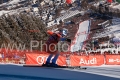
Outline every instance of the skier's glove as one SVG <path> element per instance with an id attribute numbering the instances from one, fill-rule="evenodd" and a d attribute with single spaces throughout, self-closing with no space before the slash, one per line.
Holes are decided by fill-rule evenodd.
<path id="1" fill-rule="evenodd" d="M 71 39 L 67 39 L 66 37 L 66 41 L 71 43 Z"/>

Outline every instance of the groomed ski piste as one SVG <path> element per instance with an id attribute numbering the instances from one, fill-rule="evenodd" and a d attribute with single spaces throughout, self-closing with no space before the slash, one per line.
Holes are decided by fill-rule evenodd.
<path id="1" fill-rule="evenodd" d="M 120 65 L 113 65 L 115 66 L 107 65 L 97 66 L 91 67 L 93 66 L 87 66 L 87 69 L 85 70 L 72 69 L 62 68 L 50 68 L 34 67 L 23 67 L 23 65 L 9 64 L 0 64 L 0 80 L 120 80 Z"/>
<path id="2" fill-rule="evenodd" d="M 73 41 L 74 44 L 71 45 L 71 50 L 69 51 L 73 52 L 77 51 L 81 49 L 82 49 L 83 45 L 84 45 L 83 42 L 87 39 L 90 27 L 91 23 L 91 21 L 89 20 L 85 20 L 87 21 L 84 21 L 79 24 L 79 28 L 77 32 Z"/>

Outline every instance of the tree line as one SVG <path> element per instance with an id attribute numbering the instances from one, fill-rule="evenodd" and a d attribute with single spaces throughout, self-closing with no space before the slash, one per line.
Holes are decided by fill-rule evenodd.
<path id="1" fill-rule="evenodd" d="M 28 49 L 30 48 L 30 42 L 33 40 L 39 41 L 43 40 L 42 41 L 46 40 L 48 35 L 47 35 L 46 31 L 47 29 L 45 25 L 44 25 L 40 19 L 32 15 L 29 15 L 21 13 L 22 14 L 9 15 L 7 14 L 0 17 L 0 44 L 1 46 L 4 42 L 7 46 L 7 44 L 11 44 L 11 45 L 15 43 L 18 44 L 25 44 Z"/>

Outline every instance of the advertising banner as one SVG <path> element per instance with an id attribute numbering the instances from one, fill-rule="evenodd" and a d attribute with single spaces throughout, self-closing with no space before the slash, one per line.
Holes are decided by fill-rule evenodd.
<path id="1" fill-rule="evenodd" d="M 26 64 L 33 65 L 41 65 L 46 62 L 47 58 L 48 58 L 49 54 L 45 54 L 31 53 L 26 53 L 26 58 L 27 56 L 26 63 Z M 62 66 L 65 65 L 66 65 L 66 58 L 62 56 L 59 56 L 58 61 L 57 59 L 57 64 Z"/>
<path id="2" fill-rule="evenodd" d="M 106 65 L 120 65 L 120 55 L 106 55 Z"/>
<path id="3" fill-rule="evenodd" d="M 101 55 L 87 56 L 78 56 L 72 55 L 74 56 L 70 56 L 70 62 L 71 66 L 99 66 L 104 64 L 104 57 L 105 56 Z"/>

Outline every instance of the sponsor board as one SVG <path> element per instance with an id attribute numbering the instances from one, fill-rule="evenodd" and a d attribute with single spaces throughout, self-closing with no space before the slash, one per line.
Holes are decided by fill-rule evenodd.
<path id="1" fill-rule="evenodd" d="M 104 56 L 100 55 L 96 55 L 94 56 L 70 56 L 71 67 L 72 66 L 97 66 L 105 64 L 104 63 Z"/>
<path id="2" fill-rule="evenodd" d="M 120 55 L 104 55 L 106 56 L 102 55 L 94 55 L 84 56 L 70 55 L 69 64 L 71 66 L 100 66 L 104 64 L 109 65 L 120 65 Z M 41 53 L 26 53 L 26 58 L 27 56 L 26 63 L 26 64 L 35 65 L 41 65 L 46 62 L 46 61 L 48 57 L 50 55 L 43 52 Z M 59 56 L 57 62 L 57 64 L 63 66 L 67 65 L 67 61 L 68 61 L 66 57 L 62 56 Z"/>
<path id="3" fill-rule="evenodd" d="M 26 58 L 27 56 L 26 63 L 26 64 L 37 65 L 41 65 L 46 62 L 46 61 L 48 57 L 50 55 L 45 53 L 45 54 L 32 53 L 26 53 Z M 57 62 L 57 64 L 62 66 L 65 65 L 66 65 L 66 57 L 60 56 L 59 55 Z M 53 59 L 52 57 L 51 61 Z"/>
<path id="4" fill-rule="evenodd" d="M 120 55 L 106 55 L 106 65 L 120 65 Z"/>

